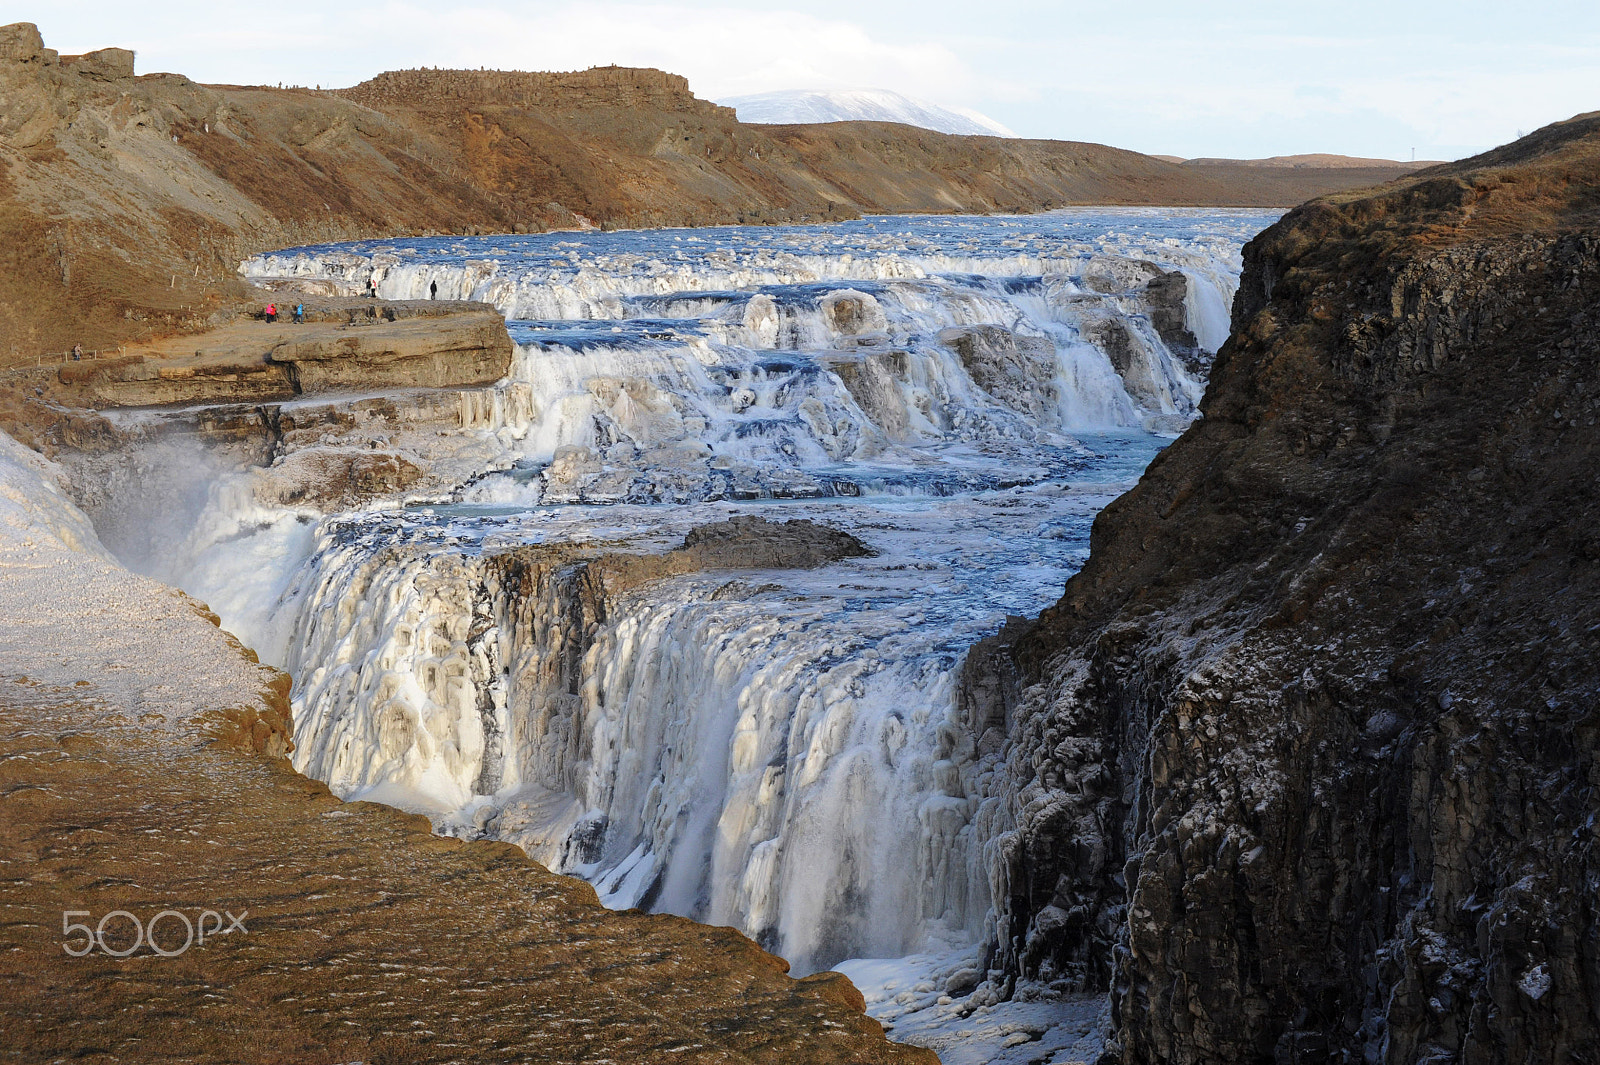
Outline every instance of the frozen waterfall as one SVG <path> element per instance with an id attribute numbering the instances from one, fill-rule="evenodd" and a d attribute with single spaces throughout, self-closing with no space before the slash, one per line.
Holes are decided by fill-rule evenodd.
<path id="1" fill-rule="evenodd" d="M 354 296 L 373 278 L 382 297 L 478 299 L 502 309 L 518 351 L 511 374 L 493 387 L 440 395 L 304 399 L 284 406 L 294 424 L 270 466 L 217 477 L 165 563 L 169 576 L 220 611 L 227 626 L 294 677 L 296 765 L 342 794 L 426 811 L 442 833 L 513 841 L 553 868 L 590 879 L 608 905 L 653 908 L 738 927 L 803 970 L 983 940 L 991 893 L 986 831 L 1005 811 L 977 807 L 997 723 L 969 720 L 956 695 L 964 649 L 1014 615 L 1036 614 L 1084 559 L 1091 520 L 1197 412 L 1206 367 L 1225 334 L 1242 242 L 1274 217 L 1254 211 L 1074 210 L 1024 218 L 881 218 L 830 226 L 423 239 L 295 249 L 249 259 L 242 272 L 264 283 Z M 808 567 L 744 563 L 660 570 L 656 561 L 695 528 L 737 517 L 804 518 L 852 533 L 876 553 Z M 261 487 L 315 453 L 389 449 L 433 476 L 426 488 L 348 512 L 282 504 Z"/>

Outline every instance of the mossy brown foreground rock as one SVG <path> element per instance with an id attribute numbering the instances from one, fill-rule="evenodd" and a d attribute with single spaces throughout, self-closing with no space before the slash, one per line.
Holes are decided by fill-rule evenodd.
<path id="1" fill-rule="evenodd" d="M 278 759 L 187 743 L 116 724 L 113 710 L 79 694 L 45 690 L 11 677 L 0 681 L 0 738 L 6 817 L 0 823 L 0 957 L 0 1061 L 399 1062 L 936 1062 L 933 1053 L 888 1043 L 843 976 L 789 980 L 784 963 L 730 929 L 602 909 L 587 884 L 549 873 L 508 843 L 464 843 L 431 835 L 427 819 L 373 804 L 341 802 Z M 90 926 L 119 909 L 144 922 L 171 909 L 214 934 L 171 958 L 140 948 L 126 958 L 68 955 L 83 937 L 62 935 L 63 912 L 87 911 Z M 183 919 L 170 916 L 156 925 L 155 944 L 172 953 L 188 939 Z M 118 952 L 134 945 L 133 925 L 119 916 L 105 926 L 106 947 Z M 243 929 L 222 936 L 199 916 L 206 910 L 242 916 Z"/>
<path id="2" fill-rule="evenodd" d="M 1112 993 L 1114 1032 L 1107 1060 L 1134 1063 L 1580 1062 L 1600 1060 L 1600 322 L 1600 113 L 1552 126 L 1488 155 L 1429 170 L 1384 191 L 1319 200 L 1297 209 L 1250 244 L 1230 340 L 1218 355 L 1199 421 L 1095 522 L 1090 561 L 1034 626 L 1014 626 L 972 654 L 965 695 L 977 721 L 1008 726 L 992 790 L 1011 812 L 998 840 L 1001 919 L 996 968 Z"/>

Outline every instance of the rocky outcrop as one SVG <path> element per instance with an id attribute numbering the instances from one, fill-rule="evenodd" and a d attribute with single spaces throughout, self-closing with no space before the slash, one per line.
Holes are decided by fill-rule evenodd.
<path id="1" fill-rule="evenodd" d="M 254 497 L 266 506 L 308 506 L 322 510 L 349 509 L 379 498 L 396 496 L 423 480 L 426 472 L 408 456 L 394 452 L 331 447 L 314 447 L 291 452 L 272 465 L 254 471 Z"/>
<path id="2" fill-rule="evenodd" d="M 114 81 L 133 78 L 135 70 L 135 53 L 127 49 L 111 47 L 101 49 L 78 56 L 64 56 L 60 58 L 63 65 L 73 67 L 78 72 L 103 81 Z"/>
<path id="3" fill-rule="evenodd" d="M 906 439 L 910 433 L 911 413 L 908 409 L 903 386 L 907 379 L 910 361 L 906 351 L 887 350 L 842 354 L 826 354 L 819 360 L 827 369 L 838 377 L 854 401 L 877 427 L 890 439 Z"/>
<path id="4" fill-rule="evenodd" d="M 611 66 L 571 72 L 541 72 L 419 69 L 386 72 L 338 94 L 379 110 L 386 105 L 404 105 L 425 100 L 453 100 L 471 105 L 495 105 L 534 108 L 654 110 L 706 116 L 726 120 L 734 119 L 733 109 L 694 97 L 686 77 L 654 69 Z"/>
<path id="5" fill-rule="evenodd" d="M 697 527 L 687 534 L 680 549 L 686 566 L 697 568 L 813 568 L 846 558 L 872 556 L 875 552 L 853 535 L 807 519 L 795 519 L 779 523 L 756 517 L 736 517 L 726 521 Z"/>
<path id="6" fill-rule="evenodd" d="M 1152 324 L 1169 349 L 1182 360 L 1191 373 L 1203 377 L 1209 370 L 1212 355 L 1202 348 L 1188 324 L 1185 302 L 1189 284 L 1187 277 L 1180 271 L 1164 271 L 1151 278 L 1145 286 L 1145 300 L 1150 309 Z"/>
<path id="7" fill-rule="evenodd" d="M 303 325 L 241 323 L 163 344 L 135 346 L 119 354 L 61 363 L 57 368 L 12 371 L 13 382 L 34 387 L 41 402 L 88 410 L 179 405 L 259 403 L 325 393 L 427 388 L 460 388 L 490 384 L 506 376 L 514 351 L 500 314 L 482 304 L 451 303 L 451 313 L 407 314 L 404 306 L 373 303 L 355 311 L 322 309 Z M 17 421 L 0 413 L 0 420 L 14 427 Z"/>
<path id="8" fill-rule="evenodd" d="M 756 517 L 737 517 L 691 530 L 679 547 L 660 554 L 609 553 L 596 556 L 582 551 L 538 549 L 501 555 L 488 564 L 500 581 L 527 581 L 525 574 L 536 573 L 533 583 L 549 594 L 543 586 L 586 589 L 582 602 L 569 605 L 570 618 L 604 619 L 610 612 L 609 602 L 651 580 L 717 570 L 815 568 L 841 559 L 872 556 L 876 552 L 851 534 L 803 518 L 778 523 Z M 508 609 L 515 610 L 523 593 L 511 594 Z M 553 562 L 559 570 L 546 569 Z"/>
<path id="9" fill-rule="evenodd" d="M 502 378 L 509 369 L 514 350 L 500 315 L 491 309 L 442 319 L 418 319 L 351 329 L 338 336 L 315 336 L 281 342 L 267 354 L 268 362 L 287 367 L 297 393 L 307 393 L 354 389 L 430 387 L 441 388 L 488 384 Z"/>
<path id="10" fill-rule="evenodd" d="M 1057 372 L 1057 354 L 1053 342 L 1047 338 L 1021 335 L 997 324 L 950 328 L 939 333 L 939 341 L 955 351 L 972 380 L 1005 407 L 1031 417 L 1045 428 L 1059 428 L 1061 423 L 1059 390 L 1053 383 Z"/>
<path id="11" fill-rule="evenodd" d="M 1600 114 L 1550 127 L 1494 153 L 1422 173 L 1390 191 L 1318 201 L 1298 209 L 1249 245 L 1231 339 L 1218 356 L 1198 422 L 1095 522 L 1090 561 L 1039 621 L 973 653 L 965 698 L 977 732 L 1004 717 L 1007 741 L 992 754 L 996 899 L 1001 900 L 989 994 L 1004 994 L 1017 976 L 1112 992 L 1114 1033 L 1107 1059 L 1129 1063 L 1586 1061 L 1599 1055 L 1600 861 L 1595 830 L 1600 784 L 1600 502 L 1593 473 L 1600 451 Z"/>
<path id="12" fill-rule="evenodd" d="M 1179 358 L 1190 372 L 1202 377 L 1208 371 L 1212 354 L 1203 350 L 1189 327 L 1185 304 L 1189 284 L 1187 276 L 1180 271 L 1166 271 L 1156 264 L 1141 260 L 1107 260 L 1094 261 L 1085 271 L 1083 281 L 1088 288 L 1097 293 L 1127 295 L 1138 299 L 1148 312 L 1152 326 L 1170 351 Z M 1130 353 L 1125 351 L 1111 353 L 1119 373 L 1124 373 Z M 1127 348 L 1128 342 L 1113 342 L 1114 347 Z M 1120 325 L 1123 320 L 1119 317 L 1114 320 Z"/>

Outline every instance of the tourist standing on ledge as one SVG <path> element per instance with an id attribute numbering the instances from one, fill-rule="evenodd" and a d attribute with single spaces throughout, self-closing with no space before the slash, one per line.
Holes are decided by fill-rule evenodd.
<path id="1" fill-rule="evenodd" d="M 267 307 L 265 313 L 267 323 L 275 323 L 277 315 L 276 303 L 270 303 Z"/>

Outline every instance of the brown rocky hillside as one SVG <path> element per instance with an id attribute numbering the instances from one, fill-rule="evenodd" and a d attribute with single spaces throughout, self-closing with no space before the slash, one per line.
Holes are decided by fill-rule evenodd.
<path id="1" fill-rule="evenodd" d="M 1292 205 L 1314 194 L 1371 183 L 1399 173 L 1308 169 L 1221 174 L 1098 145 L 950 136 L 899 125 L 860 123 L 783 127 L 740 124 L 731 110 L 694 97 L 684 79 L 661 71 L 607 68 L 567 74 L 424 70 L 387 73 L 351 89 L 332 91 L 201 85 L 175 74 L 134 75 L 134 54 L 117 48 L 66 58 L 45 47 L 35 27 L 21 23 L 0 28 L 0 364 L 26 362 L 79 341 L 91 350 L 131 339 L 200 329 L 246 296 L 234 272 L 239 260 L 258 251 L 310 242 L 405 234 L 497 232 L 557 228 L 817 221 L 869 212 L 1026 211 L 1078 203 Z"/>

